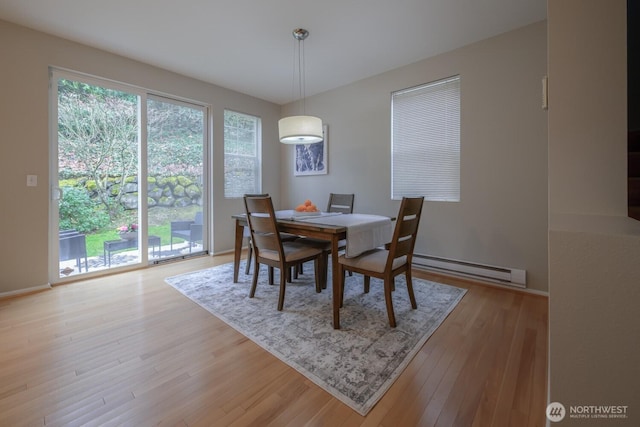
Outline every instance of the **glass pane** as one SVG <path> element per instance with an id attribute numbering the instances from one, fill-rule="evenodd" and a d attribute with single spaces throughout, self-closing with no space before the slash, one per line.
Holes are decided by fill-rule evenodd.
<path id="1" fill-rule="evenodd" d="M 257 117 L 226 110 L 225 115 L 224 144 L 225 157 L 224 162 L 224 179 L 225 197 L 229 198 L 236 197 L 242 197 L 243 193 L 260 193 L 260 160 L 259 156 L 260 130 L 260 119 Z"/>
<path id="2" fill-rule="evenodd" d="M 140 252 L 138 248 L 138 138 L 139 132 L 138 113 L 139 97 L 133 94 L 62 78 L 57 80 L 58 101 L 57 110 L 58 185 L 60 189 L 58 204 L 59 277 L 67 276 L 140 262 Z"/>
<path id="3" fill-rule="evenodd" d="M 149 238 L 156 238 L 161 249 L 156 253 L 151 252 L 150 257 L 167 258 L 200 252 L 207 250 L 205 238 L 206 232 L 203 209 L 204 203 L 204 151 L 206 110 L 202 107 L 175 102 L 162 98 L 150 97 L 147 105 L 148 125 L 148 167 L 148 192 L 147 196 L 148 212 Z"/>

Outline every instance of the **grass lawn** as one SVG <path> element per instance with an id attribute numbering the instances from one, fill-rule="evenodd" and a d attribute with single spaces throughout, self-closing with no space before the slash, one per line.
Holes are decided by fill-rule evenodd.
<path id="1" fill-rule="evenodd" d="M 152 235 L 160 237 L 162 244 L 169 244 L 170 240 L 170 224 L 171 220 L 193 219 L 195 216 L 195 212 L 202 208 L 198 206 L 190 206 L 183 208 L 155 208 L 149 209 L 149 228 L 148 235 Z M 103 255 L 104 249 L 103 242 L 111 240 L 120 240 L 115 226 L 86 235 L 87 255 L 89 257 L 99 256 Z M 174 243 L 181 242 L 183 239 L 174 238 Z"/>
<path id="2" fill-rule="evenodd" d="M 117 240 L 121 239 L 116 231 L 106 231 L 96 234 L 91 234 L 86 236 L 87 254 L 88 257 L 100 256 L 103 255 L 104 248 L 103 241 Z M 163 226 L 150 226 L 149 229 L 148 235 L 151 235 L 160 237 L 162 244 L 169 244 L 170 240 L 170 223 Z M 174 244 L 183 241 L 182 239 L 174 238 Z"/>

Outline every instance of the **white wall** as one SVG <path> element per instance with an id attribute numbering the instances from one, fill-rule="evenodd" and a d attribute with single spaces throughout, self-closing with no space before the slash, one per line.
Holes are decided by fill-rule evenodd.
<path id="1" fill-rule="evenodd" d="M 212 225 L 215 233 L 214 252 L 229 250 L 233 247 L 234 232 L 230 215 L 244 210 L 241 200 L 225 200 L 223 196 L 223 113 L 225 108 L 260 116 L 263 124 L 264 174 L 264 185 L 279 203 L 280 175 L 275 173 L 280 167 L 280 155 L 277 131 L 280 106 L 124 58 L 5 22 L 0 20 L 0 78 L 3 90 L 0 102 L 0 182 L 13 184 L 0 186 L 0 222 L 3 226 L 0 286 L 0 295 L 47 284 L 48 246 L 49 171 L 48 166 L 49 143 L 48 126 L 48 66 L 55 66 L 139 86 L 150 90 L 195 100 L 211 106 L 213 115 L 213 204 L 215 215 Z M 38 187 L 26 188 L 26 174 L 38 174 Z"/>
<path id="2" fill-rule="evenodd" d="M 541 79 L 546 73 L 546 22 L 540 22 L 490 39 L 306 99 L 306 112 L 320 117 L 329 125 L 329 175 L 293 177 L 293 147 L 282 145 L 283 161 L 281 176 L 284 203 L 293 206 L 308 198 L 325 208 L 329 192 L 355 192 L 355 211 L 395 216 L 400 203 L 390 200 L 390 92 L 458 74 L 461 78 L 461 203 L 426 202 L 415 252 L 455 259 L 527 270 L 529 288 L 547 291 L 547 112 L 541 109 Z M 282 114 L 297 113 L 295 105 L 287 105 Z"/>
<path id="3" fill-rule="evenodd" d="M 560 425 L 640 426 L 640 338 L 640 322 L 637 317 L 640 299 L 640 222 L 626 218 L 626 0 L 549 0 L 548 6 L 549 70 L 549 269 L 550 401 L 558 401 L 566 407 L 588 405 L 629 405 L 627 420 L 589 420 L 566 418 Z"/>

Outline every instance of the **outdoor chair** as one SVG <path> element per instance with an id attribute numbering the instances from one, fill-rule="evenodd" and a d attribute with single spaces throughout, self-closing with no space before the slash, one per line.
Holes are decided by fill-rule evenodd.
<path id="1" fill-rule="evenodd" d="M 338 260 L 338 273 L 340 280 L 340 306 L 342 307 L 344 298 L 345 276 L 345 271 L 350 271 L 364 275 L 364 292 L 368 294 L 370 286 L 370 278 L 375 277 L 383 280 L 385 299 L 390 327 L 396 327 L 396 323 L 392 300 L 392 293 L 395 289 L 394 278 L 401 273 L 405 274 L 408 292 L 412 308 L 416 310 L 417 306 L 413 290 L 411 272 L 412 258 L 424 199 L 423 197 L 409 198 L 404 197 L 402 200 L 392 239 L 387 249 L 374 249 L 356 257 L 351 258 L 341 255 Z"/>
<path id="2" fill-rule="evenodd" d="M 170 245 L 171 250 L 173 250 L 173 241 L 174 237 L 182 239 L 188 242 L 189 246 L 189 251 L 191 254 L 193 244 L 197 242 L 201 242 L 203 238 L 203 212 L 197 212 L 193 221 L 172 221 L 170 225 L 171 232 Z"/>
<path id="3" fill-rule="evenodd" d="M 59 261 L 76 260 L 76 265 L 80 273 L 82 270 L 82 266 L 81 259 L 84 258 L 85 270 L 88 273 L 88 265 L 86 243 L 86 238 L 85 234 L 80 233 L 74 229 L 62 230 L 59 233 Z"/>
<path id="4" fill-rule="evenodd" d="M 271 197 L 245 196 L 244 200 L 246 213 L 251 235 L 251 239 L 254 252 L 254 270 L 250 298 L 254 297 L 256 290 L 261 264 L 268 265 L 269 285 L 273 284 L 273 271 L 276 267 L 280 272 L 280 288 L 277 309 L 282 312 L 284 303 L 286 282 L 291 276 L 290 269 L 302 262 L 314 260 L 316 293 L 321 291 L 319 270 L 320 270 L 322 250 L 301 244 L 296 241 L 283 242 L 279 232 Z"/>

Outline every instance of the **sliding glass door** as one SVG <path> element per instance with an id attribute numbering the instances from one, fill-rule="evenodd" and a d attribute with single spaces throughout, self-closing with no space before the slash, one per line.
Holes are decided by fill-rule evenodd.
<path id="1" fill-rule="evenodd" d="M 204 107 L 150 95 L 147 104 L 148 119 L 147 154 L 148 190 L 147 188 L 149 242 L 164 235 L 163 250 L 158 254 L 159 258 L 179 257 L 205 251 L 205 238 L 207 234 L 204 207 L 204 186 L 205 180 L 204 157 L 206 118 L 206 111 Z"/>
<path id="2" fill-rule="evenodd" d="M 159 261 L 163 259 L 207 251 L 207 213 L 205 208 L 205 144 L 207 132 L 206 107 L 153 96 L 135 89 L 64 72 L 52 71 L 52 158 L 51 239 L 51 282 L 62 281 L 67 277 Z"/>

